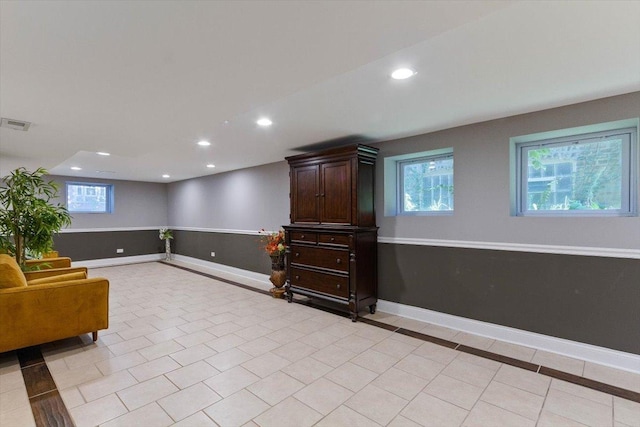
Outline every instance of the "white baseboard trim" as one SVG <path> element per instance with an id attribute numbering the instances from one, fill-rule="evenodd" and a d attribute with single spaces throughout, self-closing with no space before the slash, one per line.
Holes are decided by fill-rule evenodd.
<path id="1" fill-rule="evenodd" d="M 574 358 L 636 373 L 640 373 L 640 355 L 632 354 L 606 348 L 550 336 L 465 318 L 421 308 L 383 300 L 379 300 L 377 306 L 379 311 L 417 320 L 490 338 L 555 353 Z"/>
<path id="2" fill-rule="evenodd" d="M 188 267 L 226 279 L 235 281 L 263 290 L 270 290 L 273 286 L 269 280 L 269 275 L 258 273 L 238 268 L 186 256 L 175 254 L 172 258 L 176 265 Z"/>
<path id="3" fill-rule="evenodd" d="M 108 258 L 80 261 L 72 261 L 72 267 L 79 267 L 96 268 L 130 264 L 157 261 L 164 259 L 165 255 L 164 253 L 159 253 L 157 254 L 153 254 L 134 256 L 130 256 L 114 258 Z"/>

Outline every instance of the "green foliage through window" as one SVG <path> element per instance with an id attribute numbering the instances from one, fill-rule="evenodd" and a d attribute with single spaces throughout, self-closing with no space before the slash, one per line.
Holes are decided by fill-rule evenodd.
<path id="1" fill-rule="evenodd" d="M 635 138 L 634 130 L 627 129 L 617 132 L 584 135 L 573 138 L 565 138 L 534 143 L 523 143 L 516 147 L 519 153 L 519 169 L 520 213 L 571 211 L 597 211 L 617 213 L 631 213 L 631 163 L 632 142 Z"/>
<path id="2" fill-rule="evenodd" d="M 453 211 L 454 205 L 453 154 L 449 154 L 442 156 L 434 156 L 398 162 L 399 186 L 399 207 L 400 213 L 432 212 Z"/>

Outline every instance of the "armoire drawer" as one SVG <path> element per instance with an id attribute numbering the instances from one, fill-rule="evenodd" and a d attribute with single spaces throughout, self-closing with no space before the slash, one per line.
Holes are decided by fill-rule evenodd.
<path id="1" fill-rule="evenodd" d="M 291 242 L 303 242 L 309 244 L 316 244 L 318 239 L 318 234 L 314 232 L 309 232 L 291 231 Z"/>
<path id="2" fill-rule="evenodd" d="M 314 267 L 318 267 L 347 272 L 349 271 L 349 251 L 347 250 L 291 245 L 291 263 L 296 264 Z"/>
<path id="3" fill-rule="evenodd" d="M 318 236 L 318 243 L 323 244 L 336 246 L 340 246 L 349 247 L 349 236 L 342 234 L 334 234 L 320 233 Z"/>
<path id="4" fill-rule="evenodd" d="M 311 290 L 344 298 L 349 298 L 349 278 L 345 276 L 341 276 L 292 267 L 290 277 L 290 281 L 292 286 Z"/>

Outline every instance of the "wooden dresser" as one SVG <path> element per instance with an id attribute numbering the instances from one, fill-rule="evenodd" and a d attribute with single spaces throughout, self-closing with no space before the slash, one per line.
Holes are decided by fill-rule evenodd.
<path id="1" fill-rule="evenodd" d="M 290 196 L 291 204 L 290 225 L 284 226 L 287 245 L 287 282 L 285 286 L 290 303 L 294 293 L 331 301 L 348 306 L 352 321 L 357 320 L 358 312 L 368 306 L 371 313 L 375 312 L 377 300 L 377 234 L 374 205 L 375 164 L 377 149 L 362 145 L 356 145 L 300 155 L 285 158 L 290 164 L 291 189 Z"/>

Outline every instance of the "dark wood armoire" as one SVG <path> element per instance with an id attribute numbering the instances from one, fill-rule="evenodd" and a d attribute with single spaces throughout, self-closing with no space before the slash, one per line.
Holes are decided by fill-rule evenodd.
<path id="1" fill-rule="evenodd" d="M 354 145 L 287 157 L 290 167 L 290 225 L 284 226 L 287 246 L 287 282 L 285 286 L 289 303 L 295 294 L 327 300 L 347 306 L 352 320 L 356 321 L 359 312 L 367 306 L 371 313 L 375 312 L 377 300 L 377 232 L 374 203 L 375 167 L 377 149 L 363 145 Z"/>

